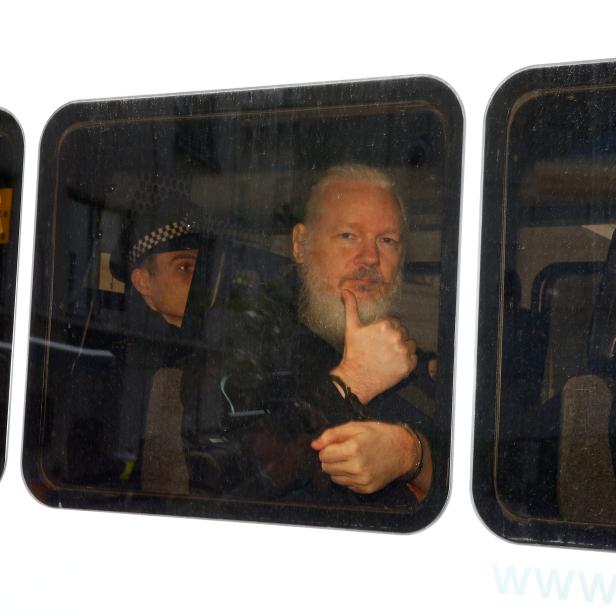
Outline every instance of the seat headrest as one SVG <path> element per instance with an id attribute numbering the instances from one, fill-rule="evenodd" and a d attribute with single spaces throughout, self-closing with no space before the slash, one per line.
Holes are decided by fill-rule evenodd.
<path id="1" fill-rule="evenodd" d="M 602 373 L 611 373 L 616 365 L 616 229 L 611 239 L 607 257 L 604 266 L 600 285 L 595 304 L 589 338 L 588 360 L 591 371 Z"/>

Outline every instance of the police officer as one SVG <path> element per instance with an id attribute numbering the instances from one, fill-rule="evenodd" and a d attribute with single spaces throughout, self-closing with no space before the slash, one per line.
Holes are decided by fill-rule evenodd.
<path id="1" fill-rule="evenodd" d="M 181 405 L 179 394 L 182 364 L 191 349 L 183 340 L 181 328 L 200 243 L 198 208 L 176 191 L 158 191 L 154 190 L 141 208 L 132 210 L 126 219 L 110 261 L 110 269 L 113 276 L 127 285 L 127 325 L 125 338 L 115 350 L 123 366 L 120 388 L 120 426 L 115 455 L 124 463 L 120 481 L 132 487 L 148 487 L 142 485 L 146 466 L 155 485 L 166 484 L 169 490 L 183 492 L 187 491 L 187 478 L 181 451 Z M 156 374 L 168 367 L 164 382 L 155 380 Z M 159 400 L 154 394 L 162 385 L 164 390 Z M 165 457 L 165 451 L 175 451 L 171 458 Z M 145 453 L 149 464 L 143 465 Z"/>

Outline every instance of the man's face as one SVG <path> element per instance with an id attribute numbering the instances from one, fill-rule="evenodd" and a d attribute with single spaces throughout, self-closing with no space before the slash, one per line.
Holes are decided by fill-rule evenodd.
<path id="1" fill-rule="evenodd" d="M 388 190 L 364 182 L 354 181 L 339 181 L 326 187 L 318 203 L 315 218 L 308 226 L 296 225 L 293 236 L 294 259 L 302 265 L 302 276 L 310 312 L 316 309 L 319 314 L 318 320 L 325 322 L 324 328 L 340 330 L 340 318 L 344 327 L 341 289 L 350 289 L 357 298 L 360 315 L 365 322 L 384 316 L 389 311 L 391 299 L 398 285 L 400 268 L 403 256 L 402 223 L 397 201 Z"/>
<path id="2" fill-rule="evenodd" d="M 159 253 L 150 256 L 142 266 L 133 269 L 131 273 L 131 280 L 136 289 L 140 292 L 149 308 L 160 314 L 170 324 L 180 327 L 183 319 L 198 252 L 195 248 L 178 251 Z"/>

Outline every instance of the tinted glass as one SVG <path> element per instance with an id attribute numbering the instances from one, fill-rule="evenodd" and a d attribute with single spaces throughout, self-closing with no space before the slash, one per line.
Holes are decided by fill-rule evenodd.
<path id="1" fill-rule="evenodd" d="M 616 498 L 616 436 L 613 398 L 616 330 L 613 309 L 615 305 L 616 153 L 616 84 L 613 64 L 598 64 L 527 70 L 509 79 L 494 96 L 487 115 L 479 345 L 474 480 L 474 494 L 478 509 L 491 528 L 508 539 L 615 548 Z"/>
<path id="2" fill-rule="evenodd" d="M 23 157 L 23 139 L 21 129 L 13 117 L 0 108 L 0 472 L 4 469 L 6 445 L 6 438 L 10 385 L 10 374 L 17 259 L 18 255 L 19 225 Z"/>
<path id="3" fill-rule="evenodd" d="M 59 506 L 400 530 L 419 529 L 435 517 L 447 499 L 462 119 L 459 104 L 449 89 L 436 80 L 421 78 L 75 104 L 64 107 L 50 120 L 42 140 L 24 462 L 27 485 L 43 503 Z M 328 375 L 339 364 L 346 337 L 337 347 L 298 316 L 305 271 L 317 271 L 315 264 L 296 267 L 310 251 L 318 261 L 317 286 L 324 280 L 354 288 L 361 309 L 364 295 L 398 302 L 376 319 L 400 314 L 409 336 L 394 322 L 384 325 L 411 364 L 369 398 L 359 401 Z M 312 443 L 329 429 L 350 424 L 394 439 L 365 449 L 380 460 L 401 449 L 392 462 L 397 469 L 367 487 L 338 467 L 321 470 L 318 452 L 348 441 L 348 436 L 330 432 L 331 443 Z M 324 233 L 320 214 L 299 227 L 313 185 L 336 164 L 348 175 L 336 199 L 345 203 L 352 187 L 360 186 L 361 207 L 353 201 L 351 227 Z M 345 317 L 339 289 L 313 293 L 314 298 L 335 294 L 334 308 Z M 292 230 L 318 230 L 291 245 Z M 390 353 L 391 341 L 369 349 Z M 326 243 L 335 236 L 336 250 Z"/>

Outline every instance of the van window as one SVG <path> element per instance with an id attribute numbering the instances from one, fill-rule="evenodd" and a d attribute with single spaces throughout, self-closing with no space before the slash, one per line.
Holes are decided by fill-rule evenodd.
<path id="1" fill-rule="evenodd" d="M 409 531 L 424 527 L 442 508 L 448 492 L 448 480 L 462 127 L 461 109 L 451 90 L 433 78 L 407 79 L 67 104 L 50 119 L 42 141 L 23 468 L 29 488 L 41 502 L 54 506 Z M 342 364 L 352 338 L 355 352 L 369 357 Z"/>
<path id="2" fill-rule="evenodd" d="M 616 85 L 613 62 L 592 64 L 529 69 L 512 76 L 496 93 L 487 112 L 476 422 L 474 461 L 474 499 L 480 514 L 496 533 L 514 540 L 616 548 L 616 474 L 616 409 L 614 405 L 616 272 Z"/>
<path id="3" fill-rule="evenodd" d="M 16 278 L 19 236 L 19 225 L 23 160 L 23 137 L 21 129 L 14 118 L 7 112 L 0 108 L 0 475 L 4 468 L 6 447 L 6 438 L 10 385 L 10 374 Z"/>

